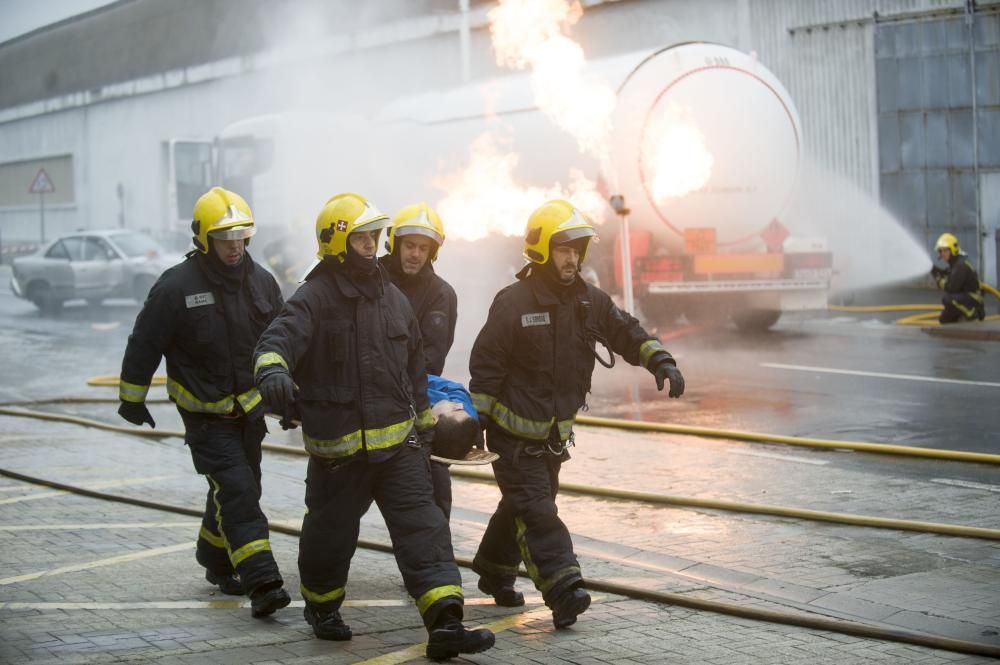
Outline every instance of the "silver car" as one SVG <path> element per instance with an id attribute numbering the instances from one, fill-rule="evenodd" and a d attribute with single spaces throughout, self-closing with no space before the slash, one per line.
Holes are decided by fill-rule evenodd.
<path id="1" fill-rule="evenodd" d="M 101 303 L 105 298 L 130 297 L 142 302 L 153 284 L 163 271 L 180 260 L 180 256 L 167 255 L 151 237 L 141 232 L 126 230 L 94 230 L 64 235 L 47 244 L 34 254 L 17 258 L 12 263 L 11 289 L 16 296 L 29 300 L 45 313 L 57 313 L 66 300 L 83 299 L 93 305 Z"/>

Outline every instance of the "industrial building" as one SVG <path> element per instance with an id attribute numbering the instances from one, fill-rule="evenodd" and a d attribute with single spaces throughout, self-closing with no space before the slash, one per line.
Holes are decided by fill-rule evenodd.
<path id="1" fill-rule="evenodd" d="M 122 0 L 0 44 L 0 242 L 29 244 L 71 229 L 123 226 L 148 230 L 160 238 L 186 235 L 181 222 L 204 181 L 204 172 L 178 178 L 177 156 L 217 137 L 224 128 L 245 118 L 284 111 L 314 111 L 336 106 L 366 116 L 399 96 L 428 93 L 508 74 L 495 63 L 486 17 L 495 2 L 444 0 L 394 0 L 366 3 L 281 0 Z M 711 41 L 752 53 L 783 82 L 800 110 L 804 151 L 814 162 L 886 207 L 928 252 L 941 231 L 954 232 L 985 280 L 996 275 L 996 236 L 1000 222 L 1000 1 L 941 0 L 583 0 L 583 15 L 572 31 L 590 59 L 691 41 Z M 43 168 L 52 190 L 35 179 Z M 860 241 L 879 243 L 878 233 Z"/>

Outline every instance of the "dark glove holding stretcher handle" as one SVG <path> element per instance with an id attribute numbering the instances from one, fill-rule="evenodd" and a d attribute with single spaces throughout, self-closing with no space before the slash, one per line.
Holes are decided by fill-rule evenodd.
<path id="1" fill-rule="evenodd" d="M 293 413 L 296 394 L 296 386 L 288 373 L 283 371 L 277 371 L 269 374 L 260 379 L 258 388 L 270 411 L 281 416 L 279 423 L 284 430 L 297 428 L 293 420 L 296 414 Z"/>

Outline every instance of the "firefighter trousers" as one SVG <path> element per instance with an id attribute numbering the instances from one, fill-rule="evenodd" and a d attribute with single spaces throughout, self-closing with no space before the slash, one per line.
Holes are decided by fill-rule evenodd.
<path id="1" fill-rule="evenodd" d="M 250 421 L 246 417 L 226 418 L 213 415 L 190 413 L 179 409 L 185 424 L 185 443 L 189 446 L 196 472 L 207 478 L 209 486 L 202 523 L 197 542 L 196 557 L 200 564 L 217 575 L 222 576 L 237 572 L 248 595 L 262 585 L 281 581 L 280 572 L 271 551 L 267 519 L 260 507 L 261 487 L 261 443 L 267 430 L 262 418 Z"/>
<path id="2" fill-rule="evenodd" d="M 449 520 L 452 506 L 452 491 L 449 464 L 442 463 L 435 461 L 431 461 L 431 468 L 434 497 L 434 501 L 443 513 L 446 519 Z"/>
<path id="3" fill-rule="evenodd" d="M 981 293 L 975 295 L 968 293 L 945 293 L 942 300 L 944 308 L 939 317 L 939 322 L 943 324 L 964 321 L 981 320 L 985 318 L 985 307 Z"/>
<path id="4" fill-rule="evenodd" d="M 448 521 L 434 501 L 429 452 L 415 441 L 398 444 L 396 453 L 385 461 L 369 463 L 363 453 L 351 460 L 338 464 L 312 456 L 308 464 L 305 499 L 307 511 L 303 520 L 298 559 L 302 595 L 308 604 L 321 613 L 339 609 L 345 598 L 345 589 L 351 561 L 357 546 L 361 519 L 374 501 L 382 514 L 389 532 L 397 564 L 408 592 L 414 599 L 426 626 L 430 628 L 446 608 L 455 616 L 461 617 L 463 600 L 460 574 L 454 557 Z"/>
<path id="5" fill-rule="evenodd" d="M 486 529 L 473 563 L 474 570 L 497 586 L 513 586 L 519 565 L 523 561 L 532 580 L 549 606 L 561 593 L 582 585 L 582 575 L 568 529 L 559 517 L 555 500 L 559 483 L 558 478 L 563 456 L 544 452 L 543 444 L 520 439 L 491 427 L 487 433 L 487 444 L 490 450 L 500 455 L 493 468 L 502 497 Z"/>

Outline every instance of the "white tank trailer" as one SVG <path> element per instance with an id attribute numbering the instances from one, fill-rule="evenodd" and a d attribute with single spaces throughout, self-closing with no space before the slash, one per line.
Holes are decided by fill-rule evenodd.
<path id="1" fill-rule="evenodd" d="M 220 143 L 221 181 L 245 160 L 226 159 L 227 144 L 244 152 L 258 137 L 267 143 L 251 181 L 242 167 L 237 191 L 249 190 L 259 220 L 296 209 L 289 201 L 308 202 L 301 218 L 311 220 L 331 190 L 371 192 L 388 213 L 421 198 L 432 203 L 444 198 L 434 179 L 468 164 L 470 145 L 488 129 L 504 138 L 503 148 L 521 155 L 515 174 L 523 184 L 544 187 L 567 182 L 570 169 L 579 169 L 608 195 L 622 195 L 629 214 L 633 290 L 643 314 L 656 319 L 683 314 L 694 324 L 719 323 L 731 318 L 741 330 L 766 330 L 778 320 L 782 311 L 825 308 L 833 262 L 824 239 L 796 237 L 780 215 L 796 184 L 802 147 L 798 113 L 785 87 L 755 57 L 716 43 L 685 43 L 650 52 L 633 53 L 589 62 L 586 73 L 618 93 L 607 160 L 582 153 L 573 137 L 555 125 L 535 103 L 529 75 L 521 74 L 391 101 L 370 122 L 370 134 L 361 127 L 370 121 L 320 114 L 280 114 L 244 121 L 224 130 Z M 609 206 L 601 226 L 604 286 L 621 286 L 620 221 Z M 679 127 L 686 129 L 665 143 L 667 154 L 657 153 L 658 139 Z"/>

